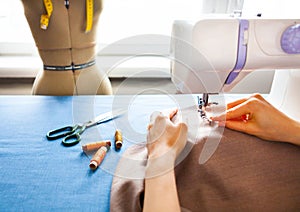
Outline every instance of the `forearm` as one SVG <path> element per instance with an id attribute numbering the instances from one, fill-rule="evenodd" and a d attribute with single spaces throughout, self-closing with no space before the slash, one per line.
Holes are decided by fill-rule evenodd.
<path id="1" fill-rule="evenodd" d="M 142 211 L 172 211 L 177 212 L 175 211 L 180 211 L 180 206 L 177 193 L 176 182 L 174 173 L 174 169 L 172 170 L 167 172 L 167 173 L 160 175 L 156 177 L 146 179 L 145 182 L 145 189 L 144 210 Z"/>
<path id="2" fill-rule="evenodd" d="M 180 211 L 180 206 L 177 193 L 176 181 L 175 177 L 174 168 L 174 163 L 175 159 L 170 159 L 170 157 L 165 158 L 161 157 L 162 158 L 148 160 L 147 169 L 146 167 L 145 188 L 144 211 Z"/>

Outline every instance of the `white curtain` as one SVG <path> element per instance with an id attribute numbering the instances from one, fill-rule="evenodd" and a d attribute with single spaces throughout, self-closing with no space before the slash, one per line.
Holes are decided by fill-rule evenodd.
<path id="1" fill-rule="evenodd" d="M 223 14 L 228 13 L 232 13 L 236 10 L 242 10 L 243 6 L 244 0 L 203 0 L 203 4 L 202 11 L 204 14 L 213 13 L 219 13 Z"/>
<path id="2" fill-rule="evenodd" d="M 245 0 L 243 7 L 243 14 L 247 17 L 252 17 L 258 15 L 256 14 L 261 14 L 261 17 L 266 18 L 295 18 L 299 19 L 300 18 L 300 14 L 299 10 L 300 6 L 300 1 L 298 0 Z"/>

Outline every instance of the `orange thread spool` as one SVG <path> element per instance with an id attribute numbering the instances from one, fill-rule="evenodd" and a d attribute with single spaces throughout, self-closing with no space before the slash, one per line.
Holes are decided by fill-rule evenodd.
<path id="1" fill-rule="evenodd" d="M 111 146 L 111 141 L 109 140 L 105 140 L 103 141 L 99 141 L 87 144 L 82 146 L 82 150 L 85 152 L 92 151 L 96 150 L 102 147 L 102 146 L 106 146 L 107 145 Z"/>
<path id="2" fill-rule="evenodd" d="M 123 143 L 122 132 L 120 130 L 116 130 L 115 135 L 115 147 L 117 150 L 121 148 Z"/>
<path id="3" fill-rule="evenodd" d="M 96 153 L 91 160 L 89 165 L 90 169 L 94 170 L 97 169 L 97 168 L 102 162 L 106 154 L 106 153 L 109 149 L 109 145 L 105 146 L 102 146 Z"/>

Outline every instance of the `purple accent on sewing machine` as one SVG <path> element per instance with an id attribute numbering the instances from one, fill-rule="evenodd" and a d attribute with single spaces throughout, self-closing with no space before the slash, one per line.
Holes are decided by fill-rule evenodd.
<path id="1" fill-rule="evenodd" d="M 284 52 L 288 54 L 300 54 L 300 24 L 295 24 L 297 25 L 290 26 L 282 33 L 281 40 L 281 47 Z"/>
<path id="2" fill-rule="evenodd" d="M 234 68 L 230 73 L 226 80 L 225 84 L 230 84 L 238 75 L 244 66 L 246 61 L 247 51 L 247 45 L 244 41 L 245 39 L 244 32 L 248 30 L 249 26 L 249 24 L 248 20 L 241 19 L 243 20 L 239 20 L 239 32 L 238 47 L 237 51 L 238 51 L 237 55 L 237 59 L 236 64 Z"/>

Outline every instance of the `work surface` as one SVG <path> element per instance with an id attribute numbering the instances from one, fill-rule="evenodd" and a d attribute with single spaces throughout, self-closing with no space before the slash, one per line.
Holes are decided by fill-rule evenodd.
<path id="1" fill-rule="evenodd" d="M 153 111 L 176 106 L 181 106 L 168 97 L 147 95 L 145 96 L 80 96 L 58 97 L 32 96 L 0 96 L 0 126 L 1 130 L 0 139 L 0 165 L 1 169 L 0 178 L 0 210 L 27 211 L 44 210 L 76 210 L 80 209 L 86 211 L 109 211 L 110 188 L 114 171 L 120 157 L 127 147 L 137 142 L 144 142 L 149 116 Z M 119 107 L 128 109 L 128 114 L 118 119 L 87 129 L 82 135 L 82 142 L 72 147 L 64 147 L 60 140 L 48 141 L 45 134 L 52 129 L 76 123 L 82 123 L 100 114 Z M 89 169 L 90 157 L 82 152 L 81 144 L 101 140 L 109 139 L 113 141 L 116 128 L 122 129 L 124 136 L 124 144 L 121 151 L 117 152 L 112 148 L 107 154 L 100 168 L 95 171 Z"/>
<path id="2" fill-rule="evenodd" d="M 142 95 L 140 96 L 81 96 L 59 97 L 27 96 L 0 96 L 0 118 L 1 122 L 0 147 L 0 165 L 1 169 L 0 178 L 0 211 L 34 211 L 38 210 L 45 211 L 61 210 L 70 211 L 74 210 L 89 211 L 110 211 L 110 191 L 114 173 L 121 156 L 128 147 L 138 143 L 145 142 L 149 116 L 153 111 L 165 109 L 176 106 L 182 108 L 186 108 L 195 102 L 195 96 L 180 96 L 176 97 L 156 95 Z M 116 108 L 124 108 L 128 110 L 127 114 L 122 117 L 86 130 L 82 135 L 82 142 L 72 147 L 64 147 L 60 140 L 48 141 L 45 135 L 49 130 L 71 124 L 85 122 L 98 115 Z M 114 133 L 117 128 L 123 130 L 124 144 L 121 151 L 109 150 L 101 166 L 95 172 L 89 169 L 90 156 L 82 152 L 81 145 L 87 143 L 100 140 L 114 139 Z M 290 161 L 295 163 L 299 161 Z"/>

